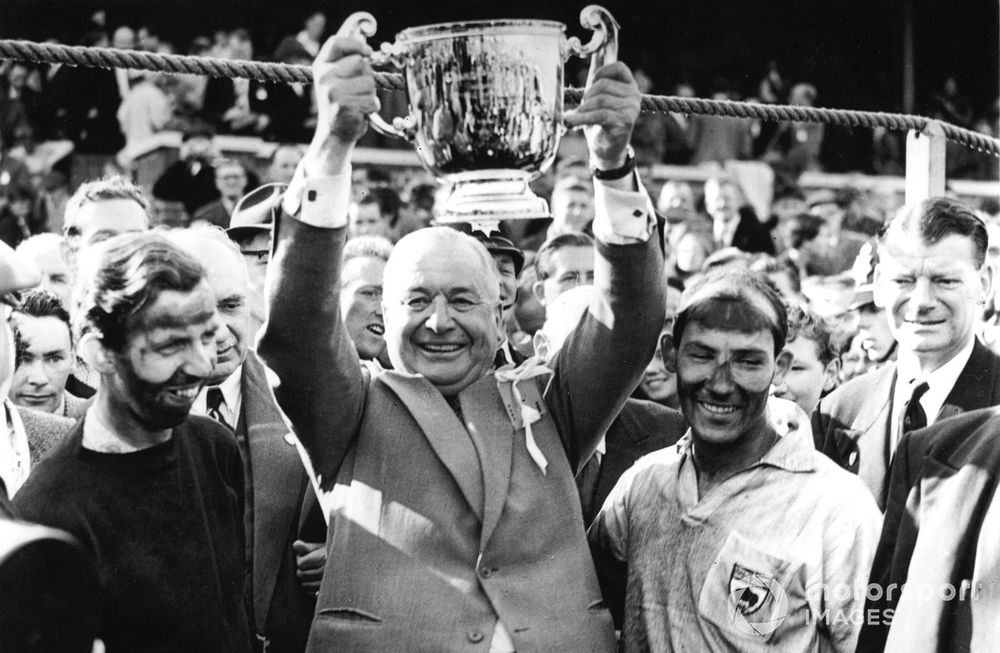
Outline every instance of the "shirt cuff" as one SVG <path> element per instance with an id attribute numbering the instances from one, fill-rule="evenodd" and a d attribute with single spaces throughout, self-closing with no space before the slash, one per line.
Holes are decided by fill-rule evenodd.
<path id="1" fill-rule="evenodd" d="M 345 227 L 348 222 L 348 211 L 351 199 L 351 168 L 338 175 L 307 178 L 300 168 L 285 193 L 282 203 L 282 208 L 286 214 L 310 226 L 333 229 Z"/>
<path id="2" fill-rule="evenodd" d="M 611 186 L 599 180 L 594 179 L 595 218 L 592 224 L 593 235 L 606 244 L 624 245 L 648 241 L 656 225 L 655 214 L 652 202 L 638 175 L 633 172 L 636 190 L 622 190 Z"/>

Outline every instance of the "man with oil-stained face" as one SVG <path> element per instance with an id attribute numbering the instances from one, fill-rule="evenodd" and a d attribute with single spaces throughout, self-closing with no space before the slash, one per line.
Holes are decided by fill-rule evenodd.
<path id="1" fill-rule="evenodd" d="M 99 635 L 109 650 L 149 650 L 154 645 L 173 650 L 252 650 L 243 593 L 245 579 L 242 462 L 233 433 L 208 418 L 189 417 L 190 408 L 215 367 L 220 322 L 213 293 L 201 264 L 159 234 L 139 233 L 118 236 L 91 250 L 79 266 L 81 292 L 74 324 L 83 356 L 100 376 L 97 395 L 82 419 L 36 468 L 15 498 L 14 509 L 25 519 L 71 532 L 92 552 L 108 585 L 102 597 L 101 614 L 114 616 L 100 624 Z"/>
<path id="2" fill-rule="evenodd" d="M 587 533 L 597 567 L 604 571 L 627 567 L 628 579 L 621 643 L 626 651 L 739 650 L 752 646 L 763 633 L 789 650 L 809 650 L 817 646 L 838 651 L 852 651 L 859 631 L 863 597 L 824 594 L 826 587 L 854 587 L 865 581 L 878 537 L 879 513 L 865 486 L 814 449 L 804 412 L 779 399 L 768 403 L 769 386 L 783 378 L 791 358 L 783 349 L 787 335 L 787 315 L 779 296 L 760 274 L 738 271 L 713 273 L 685 293 L 671 336 L 663 343 L 667 369 L 676 372 L 681 409 L 691 428 L 677 445 L 647 455 L 622 476 Z M 823 608 L 848 619 L 809 618 Z M 698 627 L 679 628 L 680 620 Z"/>

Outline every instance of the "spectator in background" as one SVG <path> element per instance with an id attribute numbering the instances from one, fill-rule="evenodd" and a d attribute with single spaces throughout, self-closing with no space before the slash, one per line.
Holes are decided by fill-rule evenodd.
<path id="1" fill-rule="evenodd" d="M 32 236 L 20 243 L 17 248 L 18 255 L 34 263 L 41 274 L 41 282 L 39 288 L 55 296 L 66 310 L 71 306 L 70 302 L 72 290 L 72 275 L 63 255 L 63 240 L 59 235 L 52 233 L 43 233 Z"/>
<path id="2" fill-rule="evenodd" d="M 550 239 L 562 234 L 572 232 L 590 233 L 591 225 L 595 216 L 593 183 L 589 180 L 579 180 L 574 177 L 567 177 L 556 182 L 551 199 L 552 222 L 548 229 L 546 237 Z"/>
<path id="3" fill-rule="evenodd" d="M 86 409 L 87 402 L 72 395 L 65 388 L 73 365 L 74 353 L 69 314 L 57 297 L 44 290 L 35 289 L 23 294 L 20 307 L 9 318 L 14 331 L 17 356 L 9 397 L 16 405 L 73 419 L 81 417 Z"/>
<path id="4" fill-rule="evenodd" d="M 801 276 L 798 268 L 787 258 L 777 259 L 767 255 L 759 255 L 751 261 L 748 270 L 762 273 L 771 282 L 788 305 L 798 305 L 808 303 L 801 291 Z"/>
<path id="5" fill-rule="evenodd" d="M 770 232 L 758 219 L 752 208 L 744 202 L 739 188 L 733 180 L 715 175 L 704 183 L 704 193 L 706 210 L 713 221 L 713 235 L 716 248 L 735 247 L 745 252 L 752 253 L 760 252 L 773 255 L 775 251 Z"/>
<path id="6" fill-rule="evenodd" d="M 176 110 L 178 114 L 190 119 L 200 114 L 204 103 L 204 94 L 208 79 L 205 75 L 181 74 L 175 76 L 178 81 L 178 87 L 176 91 L 177 103 Z M 210 56 L 212 42 L 205 36 L 198 36 L 193 39 L 186 54 L 193 56 Z"/>
<path id="7" fill-rule="evenodd" d="M 714 162 L 721 163 L 732 160 L 749 159 L 752 151 L 752 135 L 751 131 L 752 121 L 745 119 L 723 118 L 697 114 L 690 117 L 693 154 L 691 163 L 697 165 Z M 725 101 L 735 99 L 728 81 L 719 77 L 713 83 L 712 99 Z"/>
<path id="8" fill-rule="evenodd" d="M 0 239 L 13 248 L 33 235 L 44 231 L 44 221 L 36 214 L 36 197 L 30 186 L 13 186 L 7 189 L 6 204 L 0 211 Z"/>
<path id="9" fill-rule="evenodd" d="M 772 165 L 777 173 L 786 179 L 797 180 L 804 171 L 821 171 L 819 156 L 823 141 L 825 125 L 813 122 L 786 122 L 781 124 L 772 137 L 763 156 L 764 160 Z M 793 106 L 812 107 L 817 96 L 817 90 L 812 84 L 800 83 L 791 88 L 788 101 Z"/>
<path id="10" fill-rule="evenodd" d="M 340 300 L 341 313 L 348 334 L 361 360 L 379 361 L 387 365 L 384 355 L 385 350 L 384 329 L 382 310 L 382 289 L 384 269 L 392 250 L 392 243 L 383 237 L 373 236 L 359 236 L 348 241 L 344 248 L 341 277 Z"/>
<path id="11" fill-rule="evenodd" d="M 388 186 L 375 186 L 369 188 L 362 194 L 357 203 L 351 206 L 349 213 L 349 237 L 368 236 L 377 236 L 391 239 L 399 218 L 399 214 L 402 202 L 397 192 Z"/>
<path id="12" fill-rule="evenodd" d="M 772 391 L 775 396 L 795 402 L 807 415 L 811 415 L 821 398 L 835 389 L 838 385 L 840 372 L 840 357 L 839 346 L 830 327 L 822 317 L 807 307 L 791 306 L 788 310 L 788 336 L 784 349 L 792 358 L 788 371 L 781 382 L 774 385 Z"/>
<path id="13" fill-rule="evenodd" d="M 270 117 L 265 113 L 266 109 L 267 92 L 261 83 L 245 79 L 232 79 L 213 77 L 206 84 L 202 113 L 205 119 L 213 125 L 219 133 L 254 136 L 262 135 L 270 125 Z M 241 28 L 231 31 L 228 41 L 228 58 L 238 60 L 253 60 L 253 47 L 249 31 Z"/>
<path id="14" fill-rule="evenodd" d="M 542 305 L 546 306 L 557 298 L 561 294 L 574 287 L 593 285 L 595 265 L 592 237 L 580 232 L 568 232 L 547 240 L 538 251 L 535 259 L 536 281 L 533 287 L 533 293 Z"/>
<path id="15" fill-rule="evenodd" d="M 192 223 L 202 222 L 215 225 L 223 229 L 229 228 L 231 216 L 236 205 L 243 196 L 248 184 L 248 178 L 246 170 L 239 162 L 232 160 L 221 160 L 214 163 L 215 186 L 219 193 L 218 199 L 203 206 L 196 211 L 192 217 Z"/>
<path id="16" fill-rule="evenodd" d="M 845 230 L 846 212 L 835 192 L 828 190 L 822 190 L 811 193 L 807 199 L 810 213 L 823 219 L 818 236 L 807 243 L 808 255 L 805 266 L 807 274 L 826 276 L 839 274 L 850 269 L 867 239 L 853 232 Z"/>
<path id="17" fill-rule="evenodd" d="M 663 336 L 671 333 L 678 308 L 680 304 L 684 286 L 675 278 L 668 278 L 666 286 L 666 318 L 654 356 L 648 364 L 633 396 L 640 399 L 646 399 L 674 409 L 679 409 L 679 401 L 677 395 L 677 382 L 676 373 L 667 369 L 664 363 L 664 353 L 662 347 Z"/>
<path id="18" fill-rule="evenodd" d="M 219 198 L 220 194 L 216 184 L 213 162 L 219 156 L 213 142 L 214 130 L 208 125 L 202 124 L 193 126 L 184 132 L 179 152 L 179 159 L 166 168 L 153 185 L 153 196 L 157 199 L 170 202 L 180 202 L 190 219 L 199 208 Z"/>
<path id="19" fill-rule="evenodd" d="M 304 153 L 302 146 L 290 143 L 282 143 L 275 147 L 269 158 L 266 173 L 266 183 L 274 183 L 289 184 Z"/>
<path id="20" fill-rule="evenodd" d="M 304 22 L 302 30 L 295 35 L 286 36 L 279 44 L 275 52 L 274 58 L 279 61 L 284 61 L 289 56 L 305 59 L 309 63 L 316 57 L 323 42 L 327 20 L 325 14 L 321 12 L 313 12 Z"/>
<path id="21" fill-rule="evenodd" d="M 7 144 L 0 134 L 0 208 L 6 207 L 8 190 L 12 187 L 31 187 L 31 174 L 26 165 L 18 158 L 10 154 Z"/>
<path id="22" fill-rule="evenodd" d="M 173 94 L 177 86 L 177 81 L 172 75 L 161 73 L 145 73 L 136 78 L 139 80 L 130 90 L 118 109 L 117 118 L 125 138 L 126 148 L 136 145 L 156 133 L 169 127 L 174 118 L 174 103 Z"/>
<path id="23" fill-rule="evenodd" d="M 851 307 L 858 315 L 857 321 L 858 325 L 856 336 L 860 339 L 860 346 L 870 364 L 869 370 L 878 368 L 895 360 L 897 344 L 884 311 L 874 303 L 873 288 L 871 284 L 858 286 Z"/>

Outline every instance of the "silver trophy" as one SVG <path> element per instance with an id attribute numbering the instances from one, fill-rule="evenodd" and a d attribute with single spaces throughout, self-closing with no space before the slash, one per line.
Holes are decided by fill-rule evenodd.
<path id="1" fill-rule="evenodd" d="M 449 23 L 410 28 L 399 33 L 392 44 L 384 43 L 371 59 L 374 66 L 390 64 L 404 70 L 410 115 L 394 119 L 391 125 L 376 114 L 370 116 L 371 125 L 381 133 L 406 139 L 414 146 L 424 166 L 452 190 L 436 218 L 441 223 L 550 217 L 547 202 L 534 194 L 528 184 L 552 164 L 565 126 L 562 121 L 564 64 L 572 56 L 591 57 L 591 70 L 617 60 L 618 24 L 605 8 L 590 4 L 581 13 L 581 24 L 595 33 L 589 43 L 566 37 L 564 23 L 535 20 L 499 20 Z M 377 25 L 372 14 L 357 11 L 346 20 L 340 31 L 362 40 L 375 34 Z"/>

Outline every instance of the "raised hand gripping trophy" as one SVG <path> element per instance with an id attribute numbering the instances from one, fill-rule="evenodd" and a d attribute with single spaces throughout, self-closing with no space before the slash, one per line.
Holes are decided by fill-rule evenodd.
<path id="1" fill-rule="evenodd" d="M 550 217 L 547 203 L 532 192 L 528 183 L 552 165 L 563 130 L 563 66 L 570 56 L 591 57 L 591 70 L 617 60 L 617 23 L 605 8 L 591 4 L 581 11 L 581 24 L 595 33 L 588 44 L 565 36 L 565 24 L 552 21 L 528 20 L 498 20 L 439 24 L 406 29 L 397 35 L 395 44 L 384 43 L 371 59 L 374 65 L 392 64 L 403 69 L 409 100 L 409 116 L 394 119 L 391 125 L 376 114 L 370 116 L 371 125 L 381 133 L 406 139 L 413 144 L 424 166 L 452 190 L 436 219 L 441 223 Z M 377 24 L 372 14 L 357 11 L 346 20 L 340 31 L 360 40 L 375 35 Z"/>

